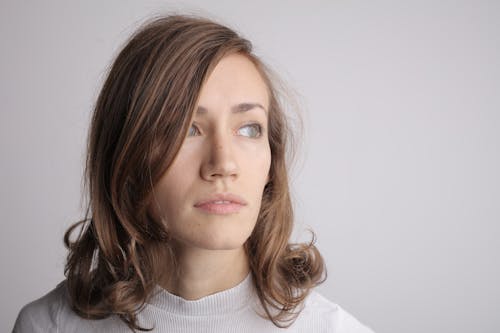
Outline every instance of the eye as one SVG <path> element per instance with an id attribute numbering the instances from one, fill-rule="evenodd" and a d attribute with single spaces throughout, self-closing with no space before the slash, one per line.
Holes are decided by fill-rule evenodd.
<path id="1" fill-rule="evenodd" d="M 200 132 L 197 127 L 193 124 L 192 124 L 188 131 L 187 137 L 188 136 L 192 136 L 200 134 Z"/>
<path id="2" fill-rule="evenodd" d="M 260 124 L 254 123 L 253 124 L 249 124 L 244 126 L 240 128 L 238 132 L 241 133 L 243 133 L 244 136 L 248 136 L 254 138 L 260 137 L 262 134 L 262 127 Z"/>

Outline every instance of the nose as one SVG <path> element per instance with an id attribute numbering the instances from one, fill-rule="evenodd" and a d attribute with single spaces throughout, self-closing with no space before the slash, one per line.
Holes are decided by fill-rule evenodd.
<path id="1" fill-rule="evenodd" d="M 214 136 L 212 140 L 207 140 L 207 154 L 201 168 L 201 174 L 202 178 L 208 181 L 214 181 L 218 179 L 226 180 L 228 178 L 236 179 L 239 173 L 239 169 L 235 154 L 229 138 L 223 135 L 219 135 L 216 137 Z"/>

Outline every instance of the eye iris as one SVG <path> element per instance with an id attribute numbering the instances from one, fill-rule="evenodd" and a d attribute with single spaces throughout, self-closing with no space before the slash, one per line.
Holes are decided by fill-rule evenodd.
<path id="1" fill-rule="evenodd" d="M 240 131 L 244 131 L 243 135 L 251 137 L 259 137 L 261 134 L 262 130 L 260 125 L 258 124 L 251 124 L 243 127 Z M 197 128 L 193 125 L 190 126 L 187 136 L 193 136 L 198 134 L 199 132 Z"/>
<path id="2" fill-rule="evenodd" d="M 198 130 L 197 129 L 194 125 L 192 125 L 189 130 L 188 132 L 188 136 L 192 136 L 197 134 Z"/>
<path id="3" fill-rule="evenodd" d="M 256 124 L 252 124 L 243 127 L 243 130 L 248 129 L 246 134 L 249 134 L 247 135 L 253 137 L 257 137 L 260 135 L 261 131 L 260 125 Z"/>

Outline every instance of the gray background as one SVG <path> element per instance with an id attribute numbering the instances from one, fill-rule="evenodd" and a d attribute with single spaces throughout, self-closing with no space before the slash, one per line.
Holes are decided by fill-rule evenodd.
<path id="1" fill-rule="evenodd" d="M 256 52 L 297 92 L 297 100 L 304 113 L 305 133 L 298 163 L 291 176 L 298 222 L 297 239 L 306 239 L 301 230 L 310 226 L 317 232 L 318 244 L 328 264 L 329 279 L 318 289 L 377 332 L 500 332 L 500 270 L 499 266 L 500 212 L 500 7 L 499 1 L 233 1 L 12 1 L 1 1 L 0 28 L 0 145 L 1 295 L 0 332 L 10 331 L 20 307 L 51 290 L 63 277 L 65 251 L 61 237 L 70 223 L 82 217 L 80 188 L 85 140 L 90 113 L 108 65 L 128 35 L 150 15 L 171 10 L 206 15 L 230 25 L 254 42 Z"/>

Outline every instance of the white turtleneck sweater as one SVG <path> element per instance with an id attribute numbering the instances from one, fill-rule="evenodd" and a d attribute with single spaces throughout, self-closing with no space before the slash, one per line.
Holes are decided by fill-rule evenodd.
<path id="1" fill-rule="evenodd" d="M 138 322 L 144 328 L 156 327 L 152 332 L 190 332 L 211 332 L 215 333 L 230 332 L 254 332 L 265 333 L 269 332 L 346 333 L 374 333 L 371 329 L 361 323 L 337 304 L 331 302 L 313 290 L 305 300 L 304 308 L 293 324 L 287 329 L 278 328 L 270 320 L 260 317 L 257 312 L 264 313 L 255 292 L 251 273 L 243 281 L 233 288 L 207 296 L 197 300 L 186 300 L 170 293 L 161 287 L 157 286 L 154 294 L 144 309 L 138 316 Z M 52 332 L 67 333 L 100 332 L 113 333 L 132 332 L 116 315 L 100 320 L 87 320 L 78 316 L 71 310 L 64 280 L 53 290 L 41 298 L 30 303 L 23 307 L 18 316 L 12 333 Z"/>

